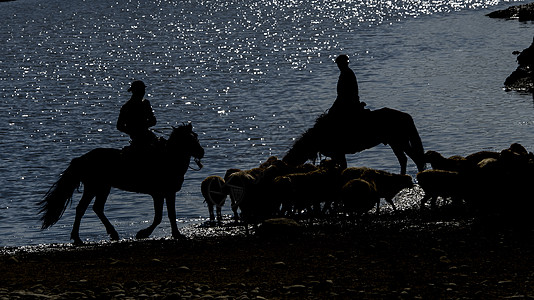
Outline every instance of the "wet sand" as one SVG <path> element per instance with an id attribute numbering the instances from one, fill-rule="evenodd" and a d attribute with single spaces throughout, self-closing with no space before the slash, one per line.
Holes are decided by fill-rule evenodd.
<path id="1" fill-rule="evenodd" d="M 373 218 L 358 224 L 345 220 L 304 226 L 300 233 L 288 237 L 281 233 L 273 237 L 245 236 L 240 228 L 202 228 L 198 226 L 187 229 L 197 234 L 184 241 L 168 239 L 95 243 L 80 247 L 61 245 L 5 251 L 0 257 L 0 299 L 48 298 L 127 298 L 180 299 L 201 297 L 207 299 L 319 299 L 323 298 L 362 299 L 404 298 L 409 299 L 441 299 L 448 298 L 482 299 L 534 297 L 534 245 L 531 231 L 515 232 L 511 230 L 494 231 L 480 228 L 465 219 L 422 217 L 398 213 Z"/>

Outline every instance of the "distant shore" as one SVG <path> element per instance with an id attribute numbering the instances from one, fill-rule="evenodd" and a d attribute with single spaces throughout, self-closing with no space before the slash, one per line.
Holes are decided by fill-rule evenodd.
<path id="1" fill-rule="evenodd" d="M 450 298 L 483 299 L 523 296 L 534 297 L 534 274 L 531 268 L 534 262 L 534 245 L 531 231 L 517 235 L 508 231 L 488 233 L 476 229 L 469 221 L 448 220 L 432 221 L 433 217 L 408 216 L 403 214 L 375 217 L 359 225 L 344 220 L 330 225 L 323 224 L 304 226 L 303 232 L 295 236 L 272 238 L 245 235 L 209 236 L 180 241 L 166 239 L 93 244 L 77 248 L 68 246 L 44 248 L 34 252 L 22 250 L 0 256 L 1 279 L 0 284 L 0 298 L 10 299 L 35 298 L 138 298 L 178 299 L 200 297 L 208 299 L 316 299 L 320 298 L 359 299 L 407 298 L 436 299 Z"/>

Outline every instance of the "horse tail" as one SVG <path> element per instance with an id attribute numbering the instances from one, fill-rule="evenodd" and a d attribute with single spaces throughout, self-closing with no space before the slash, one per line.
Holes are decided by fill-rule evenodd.
<path id="1" fill-rule="evenodd" d="M 409 142 L 412 153 L 411 157 L 417 165 L 418 171 L 423 171 L 425 168 L 424 149 L 422 141 L 419 134 L 412 117 L 410 115 L 410 121 L 408 133 Z"/>
<path id="2" fill-rule="evenodd" d="M 69 166 L 60 176 L 59 180 L 55 183 L 53 185 L 45 195 L 43 200 L 38 203 L 40 207 L 39 214 L 44 213 L 41 218 L 42 224 L 42 229 L 48 228 L 56 223 L 61 218 L 67 207 L 71 203 L 73 194 L 76 189 L 79 188 L 81 179 L 80 170 L 80 163 L 79 158 L 75 158 L 71 162 Z"/>

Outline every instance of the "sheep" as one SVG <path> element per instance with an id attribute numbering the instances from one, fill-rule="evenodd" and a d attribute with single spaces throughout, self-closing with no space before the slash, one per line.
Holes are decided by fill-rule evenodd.
<path id="1" fill-rule="evenodd" d="M 369 172 L 365 173 L 363 179 L 367 178 L 374 181 L 377 187 L 377 191 L 380 198 L 384 198 L 386 202 L 388 202 L 395 210 L 395 206 L 393 202 L 393 198 L 403 189 L 413 187 L 413 181 L 411 176 L 407 175 L 389 173 L 384 171 L 375 170 L 375 172 Z"/>
<path id="2" fill-rule="evenodd" d="M 471 161 L 464 158 L 460 156 L 452 156 L 448 158 L 443 157 L 441 154 L 435 151 L 430 150 L 425 153 L 425 161 L 431 164 L 433 170 L 442 170 L 460 172 L 468 169 L 474 167 L 474 165 Z"/>
<path id="3" fill-rule="evenodd" d="M 509 168 L 521 168 L 527 164 L 534 159 L 533 155 L 528 153 L 526 149 L 522 146 L 520 144 L 514 143 L 507 149 L 502 150 L 499 154 L 498 160 L 508 165 Z"/>
<path id="4" fill-rule="evenodd" d="M 231 202 L 231 207 L 234 214 L 234 220 L 237 221 L 239 220 L 239 216 L 237 210 L 238 208 L 248 195 L 250 192 L 252 186 L 257 179 L 245 171 L 240 170 L 236 169 L 231 169 L 226 172 L 225 178 L 224 192 L 230 196 Z"/>
<path id="5" fill-rule="evenodd" d="M 375 183 L 360 179 L 351 179 L 343 186 L 340 195 L 340 199 L 343 205 L 343 209 L 345 213 L 350 214 L 354 213 L 360 216 L 366 213 L 376 205 L 378 207 L 380 200 Z"/>
<path id="6" fill-rule="evenodd" d="M 431 199 L 431 206 L 434 207 L 438 196 L 445 198 L 450 197 L 455 204 L 466 197 L 466 183 L 464 177 L 459 172 L 442 170 L 424 170 L 416 175 L 418 183 L 423 190 L 425 194 L 421 201 L 421 208 L 423 208 L 428 200 Z"/>
<path id="7" fill-rule="evenodd" d="M 231 169 L 227 171 L 227 177 L 225 187 L 226 191 L 230 196 L 232 203 L 232 209 L 234 213 L 234 218 L 237 222 L 239 219 L 238 208 L 241 212 L 241 218 L 245 224 L 245 228 L 248 235 L 248 223 L 256 224 L 266 218 L 272 217 L 280 212 L 281 200 L 276 197 L 272 197 L 274 192 L 272 187 L 274 180 L 277 176 L 288 172 L 288 166 L 284 163 L 272 156 L 268 161 L 259 167 L 248 170 Z"/>
<path id="8" fill-rule="evenodd" d="M 497 159 L 499 158 L 499 154 L 498 152 L 488 151 L 480 151 L 466 156 L 465 159 L 471 163 L 471 164 L 476 165 L 483 160 L 486 159 L 490 158 Z"/>
<path id="9" fill-rule="evenodd" d="M 368 182 L 372 182 L 376 187 L 377 193 L 380 198 L 384 198 L 395 210 L 395 206 L 392 200 L 402 189 L 413 187 L 413 181 L 410 175 L 395 174 L 380 170 L 377 170 L 364 167 L 357 168 L 353 167 L 344 170 L 341 175 L 342 183 L 345 184 L 352 179 L 362 179 Z M 377 206 L 377 213 L 379 210 L 379 206 Z"/>
<path id="10" fill-rule="evenodd" d="M 374 170 L 366 167 L 350 167 L 345 169 L 344 169 L 341 174 L 341 179 L 343 184 L 344 184 L 353 179 L 361 178 L 365 172 L 371 172 Z"/>
<path id="11" fill-rule="evenodd" d="M 327 165 L 305 173 L 292 173 L 277 177 L 274 181 L 276 190 L 279 194 L 279 197 L 283 199 L 282 209 L 282 213 L 293 213 L 297 211 L 307 210 L 310 213 L 318 214 L 321 210 L 320 204 L 333 198 L 335 198 L 341 187 L 339 180 L 340 173 L 338 169 Z"/>
<path id="12" fill-rule="evenodd" d="M 201 186 L 201 192 L 205 200 L 203 201 L 207 203 L 211 222 L 215 220 L 214 210 L 213 207 L 216 207 L 217 220 L 219 223 L 222 222 L 222 216 L 221 209 L 225 202 L 227 195 L 228 194 L 222 190 L 225 184 L 225 181 L 221 176 L 211 175 L 202 181 Z"/>

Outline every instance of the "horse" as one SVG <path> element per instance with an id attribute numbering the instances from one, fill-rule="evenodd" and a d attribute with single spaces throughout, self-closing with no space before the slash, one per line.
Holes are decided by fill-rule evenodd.
<path id="1" fill-rule="evenodd" d="M 377 110 L 366 110 L 358 114 L 356 122 L 350 118 L 344 119 L 325 113 L 318 117 L 314 126 L 301 135 L 285 155 L 282 160 L 290 165 L 298 165 L 310 160 L 315 161 L 318 155 L 323 155 L 331 158 L 343 168 L 347 167 L 345 154 L 353 154 L 376 146 L 381 143 L 391 147 L 400 164 L 402 175 L 406 174 L 407 154 L 415 163 L 419 171 L 425 170 L 424 150 L 423 145 L 412 117 L 407 113 L 389 108 L 382 108 Z"/>
<path id="2" fill-rule="evenodd" d="M 161 222 L 164 201 L 165 201 L 172 231 L 172 237 L 176 239 L 185 237 L 177 229 L 175 202 L 176 194 L 181 188 L 185 174 L 188 169 L 191 157 L 195 158 L 197 165 L 202 168 L 200 160 L 204 155 L 204 150 L 200 144 L 197 135 L 192 129 L 192 123 L 174 128 L 168 140 L 161 139 L 161 146 L 153 149 L 128 149 L 96 148 L 78 158 L 74 158 L 58 180 L 45 195 L 43 200 L 39 202 L 42 225 L 42 229 L 48 228 L 56 223 L 62 216 L 72 199 L 73 192 L 83 183 L 84 187 L 82 196 L 76 208 L 76 214 L 74 223 L 71 233 L 71 238 L 77 246 L 83 244 L 79 234 L 81 219 L 93 198 L 96 198 L 93 207 L 94 211 L 104 225 L 111 240 L 118 240 L 119 236 L 116 230 L 104 214 L 104 206 L 112 187 L 127 191 L 151 195 L 153 199 L 155 214 L 153 222 L 149 227 L 141 230 L 135 236 L 139 239 L 148 238 L 153 231 Z"/>

